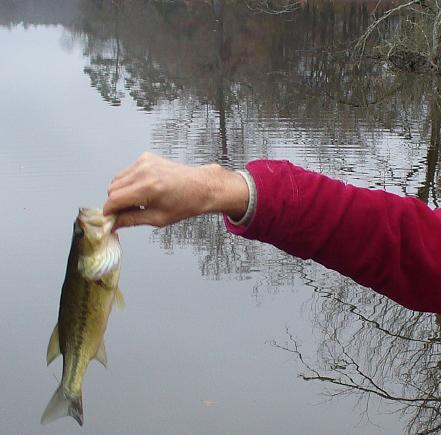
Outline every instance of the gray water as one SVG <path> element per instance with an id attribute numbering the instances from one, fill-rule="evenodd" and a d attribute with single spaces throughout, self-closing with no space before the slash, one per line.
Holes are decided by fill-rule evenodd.
<path id="1" fill-rule="evenodd" d="M 81 430 L 73 419 L 63 419 L 43 428 L 38 421 L 61 376 L 61 358 L 47 369 L 45 359 L 47 341 L 56 321 L 73 220 L 79 206 L 102 206 L 110 178 L 146 149 L 189 164 L 215 161 L 237 169 L 253 158 L 282 158 L 357 185 L 382 188 L 403 195 L 418 196 L 432 206 L 438 206 L 440 104 L 437 81 L 429 77 L 402 75 L 375 61 L 358 66 L 343 49 L 367 24 L 367 6 L 357 3 L 333 10 L 329 5 L 280 17 L 250 12 L 246 7 L 190 1 L 185 3 L 80 1 L 5 1 L 0 6 L 0 179 L 2 239 L 0 287 L 2 291 L 0 326 L 0 434 L 235 434 L 272 435 L 303 434 L 395 434 L 428 430 L 440 424 L 438 375 L 440 326 L 435 316 L 412 312 L 315 264 L 288 257 L 274 248 L 227 235 L 220 216 L 207 216 L 162 229 L 136 228 L 119 231 L 124 253 L 121 283 L 127 307 L 111 314 L 106 337 L 109 369 L 92 361 L 83 386 L 85 425 Z M 301 375 L 325 379 L 306 382 Z"/>

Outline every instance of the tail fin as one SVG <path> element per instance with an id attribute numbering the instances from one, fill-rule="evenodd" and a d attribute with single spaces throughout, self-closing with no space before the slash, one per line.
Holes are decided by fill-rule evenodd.
<path id="1" fill-rule="evenodd" d="M 82 398 L 81 394 L 78 396 L 69 396 L 64 393 L 62 385 L 60 385 L 53 395 L 44 412 L 41 418 L 41 424 L 46 424 L 56 420 L 65 416 L 72 416 L 82 427 L 83 423 L 83 419 Z"/>

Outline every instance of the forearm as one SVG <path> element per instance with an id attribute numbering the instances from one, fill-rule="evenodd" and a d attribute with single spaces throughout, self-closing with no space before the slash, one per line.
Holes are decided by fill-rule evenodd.
<path id="1" fill-rule="evenodd" d="M 259 161 L 247 165 L 255 180 L 257 189 L 257 208 L 254 218 L 247 227 L 236 227 L 226 220 L 228 229 L 236 234 L 270 243 L 291 254 L 303 258 L 310 258 L 353 279 L 359 283 L 386 295 L 406 306 L 416 310 L 441 312 L 441 220 L 424 204 L 416 199 L 402 198 L 392 194 L 355 187 L 303 169 L 287 162 Z"/>

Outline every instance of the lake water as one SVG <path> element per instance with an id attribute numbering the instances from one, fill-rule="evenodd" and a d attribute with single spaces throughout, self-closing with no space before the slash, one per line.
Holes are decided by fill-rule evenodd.
<path id="1" fill-rule="evenodd" d="M 381 188 L 403 195 L 417 196 L 435 207 L 439 202 L 440 84 L 431 77 L 398 74 L 377 61 L 357 63 L 346 49 L 368 23 L 369 5 L 360 2 L 326 3 L 277 17 L 216 0 L 212 2 L 95 1 L 6 0 L 0 4 L 0 168 L 2 214 L 0 358 L 0 434 L 108 434 L 197 435 L 380 434 L 425 433 L 441 424 L 439 384 L 440 322 L 435 316 L 410 311 L 315 264 L 288 257 L 274 248 L 227 235 L 220 216 L 207 216 L 158 230 L 139 228 L 119 231 L 124 252 L 121 285 L 128 307 L 111 315 L 106 336 L 109 369 L 92 361 L 83 386 L 84 428 L 68 417 L 43 428 L 38 422 L 61 376 L 61 358 L 47 369 L 45 359 L 47 341 L 57 318 L 59 297 L 65 270 L 73 222 L 79 206 L 102 206 L 110 178 L 146 149 L 185 163 L 219 162 L 235 169 L 256 158 L 282 158 L 357 185 Z M 306 381 L 301 375 L 323 380 Z"/>

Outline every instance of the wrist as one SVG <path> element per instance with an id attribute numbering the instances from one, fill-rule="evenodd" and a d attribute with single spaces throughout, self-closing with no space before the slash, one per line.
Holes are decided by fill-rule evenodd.
<path id="1" fill-rule="evenodd" d="M 233 221 L 239 221 L 245 214 L 248 208 L 249 196 L 249 188 L 244 178 L 240 173 L 226 169 L 217 164 L 203 165 L 199 169 L 205 173 L 206 181 L 206 199 L 204 202 L 203 213 L 222 213 L 228 215 Z"/>

